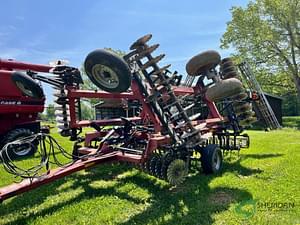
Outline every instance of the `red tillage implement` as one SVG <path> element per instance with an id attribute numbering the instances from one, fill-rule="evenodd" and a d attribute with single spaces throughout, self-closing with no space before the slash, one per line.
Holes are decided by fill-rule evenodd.
<path id="1" fill-rule="evenodd" d="M 20 183 L 10 185 L 0 189 L 0 197 L 1 201 L 84 169 L 103 163 L 117 161 L 128 162 L 139 165 L 153 176 L 166 180 L 173 185 L 177 185 L 183 182 L 191 166 L 191 161 L 199 160 L 205 173 L 216 173 L 220 171 L 222 166 L 222 151 L 231 150 L 238 150 L 249 145 L 249 138 L 246 134 L 242 134 L 244 127 L 250 124 L 254 119 L 250 101 L 240 80 L 237 72 L 231 60 L 227 58 L 222 60 L 219 54 L 214 51 L 208 51 L 195 56 L 187 64 L 188 75 L 183 83 L 181 74 L 169 72 L 168 66 L 161 67 L 157 64 L 165 55 L 153 57 L 152 53 L 159 45 L 148 46 L 147 42 L 151 39 L 151 35 L 146 35 L 135 42 L 130 48 L 130 52 L 122 58 L 106 50 L 95 50 L 86 57 L 84 64 L 85 71 L 94 84 L 104 91 L 80 90 L 82 82 L 80 71 L 76 68 L 60 65 L 54 66 L 38 65 L 13 61 L 0 61 L 1 74 L 12 74 L 16 71 L 24 77 L 48 83 L 55 89 L 56 117 L 60 134 L 75 142 L 72 154 L 64 150 L 50 135 L 40 134 L 7 144 L 0 152 L 0 157 L 6 170 L 25 179 Z M 141 110 L 135 117 L 95 120 L 81 120 L 80 99 L 89 99 L 94 98 L 103 100 L 118 99 L 138 101 Z M 35 167 L 28 170 L 23 170 L 16 166 L 9 157 L 9 152 L 20 145 L 29 145 L 34 142 L 39 144 L 39 151 L 42 157 L 40 167 Z M 61 165 L 55 157 L 54 149 L 72 160 L 69 164 Z M 49 159 L 52 151 L 56 164 L 60 167 L 51 170 Z M 95 131 L 86 133 L 84 137 L 80 136 L 83 127 L 93 127 Z M 39 71 L 50 75 L 38 75 Z M 40 169 L 46 169 L 44 173 L 39 173 Z M 29 85 L 30 93 L 35 93 Z M 23 92 L 24 98 L 29 96 Z"/>

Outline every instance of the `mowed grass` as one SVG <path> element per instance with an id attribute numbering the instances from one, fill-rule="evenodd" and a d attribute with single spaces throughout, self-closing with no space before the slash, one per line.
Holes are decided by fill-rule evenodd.
<path id="1" fill-rule="evenodd" d="M 293 129 L 284 129 L 277 131 L 268 132 L 258 131 L 248 131 L 251 138 L 251 147 L 241 151 L 240 155 L 234 154 L 225 156 L 223 172 L 217 176 L 213 175 L 207 176 L 201 172 L 193 172 L 181 186 L 174 188 L 167 183 L 128 165 L 118 164 L 101 165 L 87 171 L 82 171 L 11 199 L 4 201 L 0 207 L 0 224 L 138 224 L 291 224 L 300 224 L 300 174 L 300 131 Z M 282 203 L 295 203 L 294 207 L 287 210 L 279 210 L 273 207 L 263 211 L 252 205 L 250 209 L 246 206 L 242 208 L 243 212 L 248 210 L 250 214 L 241 213 L 239 207 L 248 202 Z M 1 167 L 0 172 L 0 186 L 7 185 L 14 180 L 13 176 L 8 174 Z M 71 149 L 72 144 L 54 132 L 53 136 L 67 149 Z M 30 163 L 24 160 L 23 164 Z"/>

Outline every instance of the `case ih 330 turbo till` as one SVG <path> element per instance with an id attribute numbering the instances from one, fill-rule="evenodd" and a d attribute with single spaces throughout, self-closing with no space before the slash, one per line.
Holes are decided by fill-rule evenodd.
<path id="1" fill-rule="evenodd" d="M 230 58 L 221 59 L 220 55 L 214 51 L 206 51 L 191 58 L 186 65 L 187 75 L 185 82 L 181 81 L 182 76 L 168 70 L 169 66 L 160 67 L 158 63 L 165 55 L 153 57 L 151 53 L 158 48 L 158 44 L 150 46 L 146 43 L 153 37 L 147 34 L 132 44 L 129 53 L 122 58 L 106 50 L 95 50 L 86 57 L 84 64 L 85 71 L 90 79 L 104 91 L 81 90 L 79 85 L 83 82 L 79 69 L 61 65 L 53 66 L 32 64 L 6 60 L 0 60 L 0 68 L 7 68 L 0 73 L 11 76 L 17 87 L 28 97 L 40 97 L 40 92 L 36 84 L 37 80 L 51 84 L 55 89 L 56 117 L 60 134 L 74 141 L 74 146 L 72 154 L 65 150 L 49 134 L 41 133 L 20 139 L 5 145 L 0 152 L 0 158 L 5 169 L 10 173 L 23 178 L 22 182 L 0 188 L 0 197 L 1 201 L 79 171 L 102 163 L 115 162 L 127 162 L 136 164 L 156 177 L 167 180 L 171 185 L 177 185 L 183 182 L 194 160 L 200 160 L 203 172 L 207 174 L 220 172 L 222 165 L 222 152 L 236 150 L 249 146 L 249 136 L 242 133 L 244 128 L 256 120 L 251 105 L 251 99 L 246 92 L 240 79 L 236 68 Z M 119 99 L 138 100 L 142 110 L 139 115 L 129 118 L 123 118 L 87 121 L 80 119 L 80 98 Z M 30 168 L 21 168 L 10 158 L 10 152 L 18 148 L 27 148 L 35 144 L 39 144 L 38 152 L 41 157 L 40 164 Z M 60 152 L 66 157 L 70 159 L 70 163 L 62 165 L 56 157 L 56 152 Z M 95 131 L 85 133 L 84 137 L 80 136 L 83 127 L 92 127 Z M 50 163 L 56 163 L 59 167 L 50 170 Z M 38 74 L 39 72 L 52 74 L 48 76 Z M 200 107 L 202 113 L 196 111 L 196 106 Z M 104 129 L 105 126 L 114 127 L 109 129 Z M 218 102 L 218 109 L 215 103 Z"/>

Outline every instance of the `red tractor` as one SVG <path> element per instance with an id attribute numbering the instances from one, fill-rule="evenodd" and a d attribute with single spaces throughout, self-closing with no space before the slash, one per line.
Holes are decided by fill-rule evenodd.
<path id="1" fill-rule="evenodd" d="M 15 61 L 11 60 L 4 60 L 0 59 L 0 75 L 1 79 L 0 88 L 0 145 L 1 149 L 4 145 L 20 138 L 28 136 L 34 133 L 38 133 L 40 129 L 40 122 L 38 119 L 38 113 L 42 113 L 44 109 L 45 97 L 43 91 L 39 83 L 30 77 L 30 72 L 27 76 L 9 65 Z M 16 149 L 12 149 L 10 155 L 11 157 L 15 158 L 28 155 L 32 155 L 36 150 L 36 145 L 33 144 L 31 147 L 20 147 Z M 22 65 L 17 69 L 22 69 Z"/>

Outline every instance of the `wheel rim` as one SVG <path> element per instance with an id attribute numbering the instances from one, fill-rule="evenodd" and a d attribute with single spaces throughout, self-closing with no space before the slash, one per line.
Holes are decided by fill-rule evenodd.
<path id="1" fill-rule="evenodd" d="M 27 88 L 24 84 L 18 81 L 15 82 L 17 87 L 26 95 L 32 97 L 34 96 L 31 90 Z"/>
<path id="2" fill-rule="evenodd" d="M 117 73 L 110 68 L 104 65 L 98 64 L 97 64 L 92 67 L 92 71 L 93 77 L 98 83 L 107 88 L 113 89 L 114 88 L 118 87 L 119 83 L 119 79 Z"/>
<path id="3" fill-rule="evenodd" d="M 25 144 L 13 146 L 15 145 L 11 146 L 13 147 L 13 151 L 15 155 L 20 156 L 24 156 L 28 154 L 31 150 L 34 147 L 31 144 L 27 143 Z"/>
<path id="4" fill-rule="evenodd" d="M 221 160 L 222 162 L 221 158 L 221 155 L 219 150 L 217 150 L 214 155 L 213 160 L 213 166 L 217 172 L 219 170 L 221 166 Z"/>

